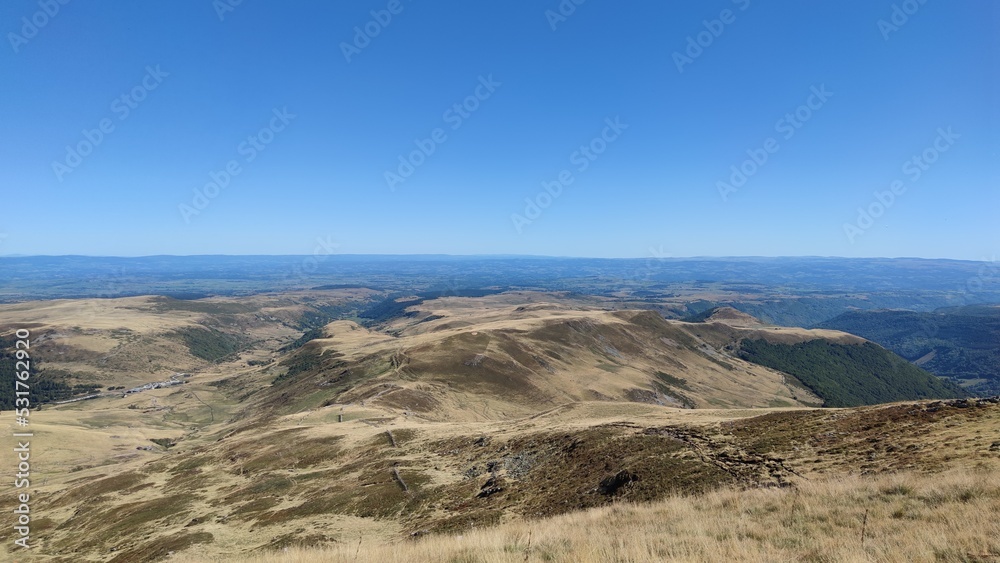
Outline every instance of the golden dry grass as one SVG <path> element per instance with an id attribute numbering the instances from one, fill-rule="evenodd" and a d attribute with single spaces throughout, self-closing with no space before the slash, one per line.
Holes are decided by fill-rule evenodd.
<path id="1" fill-rule="evenodd" d="M 721 490 L 697 496 L 674 497 L 648 505 L 616 505 L 534 521 L 519 521 L 491 528 L 382 545 L 352 541 L 327 549 L 293 549 L 245 557 L 226 556 L 225 561 L 249 563 L 277 562 L 281 563 L 346 562 L 369 563 L 404 562 L 504 563 L 559 561 L 583 563 L 681 561 L 867 561 L 890 562 L 929 561 L 1000 561 L 1000 474 L 993 469 L 954 471 L 940 475 L 901 474 L 870 478 L 856 476 L 805 482 L 793 489 Z M 198 557 L 194 550 L 170 559 L 179 563 L 223 560 Z"/>
<path id="2" fill-rule="evenodd" d="M 741 337 L 758 331 L 716 323 L 696 324 L 647 318 L 641 312 L 612 310 L 568 302 L 552 294 L 526 294 L 514 296 L 506 294 L 481 298 L 445 297 L 409 307 L 409 315 L 394 319 L 380 331 L 369 330 L 347 320 L 327 324 L 325 337 L 310 343 L 314 353 L 336 353 L 342 361 L 355 362 L 374 357 L 394 358 L 393 369 L 354 387 L 352 398 L 391 408 L 409 406 L 423 416 L 441 420 L 476 421 L 519 418 L 559 404 L 591 400 L 642 400 L 674 406 L 692 405 L 701 408 L 733 408 L 818 405 L 822 401 L 806 390 L 790 386 L 783 374 L 742 360 L 722 350 Z M 767 330 L 767 337 L 798 341 L 820 338 L 855 338 L 843 333 L 785 329 Z M 659 393 L 653 376 L 661 370 L 686 383 L 671 394 Z M 498 385 L 488 392 L 464 383 L 489 379 Z M 421 408 L 419 399 L 435 406 Z M 511 398 L 511 393 L 522 393 L 525 397 Z"/>
<path id="3" fill-rule="evenodd" d="M 344 320 L 328 325 L 326 337 L 308 345 L 338 353 L 376 375 L 333 401 L 323 385 L 343 368 L 301 382 L 300 396 L 281 411 L 265 412 L 269 385 L 284 369 L 277 360 L 263 368 L 245 361 L 282 359 L 276 348 L 299 335 L 285 324 L 296 318 L 302 305 L 287 296 L 164 304 L 145 298 L 94 301 L 79 310 L 68 303 L 45 303 L 29 315 L 27 305 L 0 307 L 0 322 L 35 322 L 40 346 L 32 350 L 51 367 L 94 373 L 106 385 L 157 380 L 182 369 L 193 374 L 185 386 L 45 408 L 32 414 L 32 486 L 40 556 L 63 561 L 160 560 L 171 550 L 178 561 L 363 561 L 470 561 L 851 560 L 991 560 L 998 547 L 983 538 L 1000 536 L 989 515 L 998 512 L 996 474 L 954 471 L 1000 460 L 991 443 L 1000 423 L 993 407 L 959 409 L 901 405 L 873 409 L 805 410 L 802 392 L 789 388 L 780 374 L 724 355 L 723 347 L 748 330 L 719 323 L 696 324 L 633 318 L 636 313 L 581 306 L 557 296 L 535 294 L 476 300 L 456 297 L 426 302 L 415 316 L 395 320 L 380 333 Z M 543 492 L 533 486 L 539 475 L 509 477 L 508 492 L 476 501 L 480 483 L 466 476 L 471 466 L 536 448 L 525 441 L 592 437 L 587 447 L 613 461 L 651 459 L 651 449 L 619 450 L 596 439 L 609 432 L 630 444 L 676 448 L 662 454 L 679 463 L 697 459 L 758 460 L 774 452 L 807 479 L 798 490 L 732 490 L 670 499 L 651 505 L 620 505 L 535 521 L 520 521 L 521 514 L 554 514 L 518 509 Z M 177 327 L 198 325 L 215 315 L 250 335 L 255 345 L 239 359 L 213 365 L 193 358 L 181 342 L 163 335 Z M 478 354 L 500 366 L 533 365 L 535 355 L 548 363 L 526 380 L 551 399 L 528 401 L 459 386 Z M 749 407 L 795 405 L 800 408 L 675 409 L 625 400 L 624 391 L 650 384 L 651 373 L 667 368 L 699 406 Z M 435 495 L 436 505 L 386 516 L 359 509 L 380 502 L 394 511 L 408 502 L 389 478 L 388 463 L 404 472 L 416 491 Z M 944 480 L 912 475 L 877 480 L 825 480 L 871 467 L 870 471 L 951 471 Z M 463 534 L 404 540 L 408 532 L 445 522 Z M 415 412 L 409 400 L 417 391 L 437 396 L 440 406 L 431 413 Z M 325 551 L 267 552 L 277 546 L 339 542 Z M 573 444 L 558 442 L 538 449 L 556 461 Z M 818 335 L 803 329 L 779 329 L 776 338 L 807 339 Z M 682 447 L 660 431 L 666 426 L 695 440 Z M 156 437 L 177 440 L 176 448 L 145 450 Z M 869 537 L 861 550 L 860 521 L 869 509 Z M 388 429 L 401 436 L 399 448 L 384 444 Z M 482 435 L 493 440 L 491 449 L 474 445 Z M 13 556 L 6 535 L 0 559 Z M 602 470 L 588 476 L 593 487 L 604 477 Z M 14 447 L 9 427 L 0 447 Z M 163 357 L 163 365 L 148 361 L 153 352 Z M 553 497 L 548 506 L 564 506 L 563 497 Z M 491 506 L 503 518 L 485 519 Z M 499 528 L 482 529 L 486 522 L 503 522 Z"/>
<path id="4" fill-rule="evenodd" d="M 442 423 L 408 419 L 383 411 L 344 405 L 280 417 L 262 429 L 238 433 L 216 442 L 225 423 L 194 432 L 157 412 L 112 409 L 111 399 L 47 409 L 33 414 L 33 509 L 39 518 L 37 556 L 73 553 L 74 561 L 105 561 L 111 547 L 127 561 L 161 561 L 168 551 L 139 556 L 181 534 L 211 534 L 211 542 L 169 549 L 189 557 L 188 561 L 272 560 L 262 555 L 275 547 L 341 542 L 347 551 L 307 555 L 315 560 L 352 561 L 361 537 L 364 557 L 389 561 L 522 561 L 525 553 L 512 547 L 532 529 L 534 546 L 528 560 L 589 561 L 638 561 L 657 560 L 661 551 L 678 560 L 724 560 L 743 552 L 743 560 L 849 561 L 864 556 L 847 541 L 860 536 L 859 519 L 870 509 L 867 549 L 878 561 L 933 560 L 935 548 L 943 560 L 985 561 L 995 546 L 978 539 L 1000 536 L 989 515 L 998 512 L 1000 455 L 991 445 L 1000 430 L 1000 408 L 988 405 L 962 408 L 916 403 L 849 409 L 682 410 L 643 404 L 594 402 L 566 405 L 520 421 Z M 547 492 L 536 488 L 538 473 L 507 481 L 510 492 L 485 500 L 472 499 L 480 481 L 465 480 L 465 470 L 498 456 L 500 448 L 517 455 L 531 437 L 590 436 L 592 456 L 583 456 L 573 471 L 585 472 L 604 465 L 609 450 L 599 450 L 594 427 L 613 428 L 617 440 L 631 440 L 662 428 L 685 431 L 698 441 L 686 455 L 681 449 L 675 462 L 700 452 L 710 460 L 757 459 L 757 452 L 772 452 L 803 477 L 791 479 L 800 492 L 787 489 L 727 490 L 645 505 L 624 505 L 524 523 L 521 504 Z M 391 458 L 409 476 L 421 473 L 424 488 L 441 508 L 463 504 L 463 493 L 449 501 L 432 487 L 472 489 L 461 512 L 414 511 L 385 516 L 359 516 L 329 492 L 338 488 L 360 503 L 396 502 L 367 492 L 358 475 L 371 473 L 363 482 L 392 484 L 377 490 L 396 490 L 379 460 Z M 428 536 L 420 542 L 404 541 L 410 531 L 437 527 L 444 519 L 495 506 L 504 505 L 503 526 L 484 536 L 469 530 L 470 519 L 441 529 L 464 536 Z M 163 521 L 144 521 L 125 533 L 117 529 L 126 509 L 162 506 Z M 634 464 L 671 438 L 643 442 L 645 455 L 626 447 L 620 463 L 653 484 L 655 475 Z M 184 414 L 197 403 L 172 390 L 156 390 L 157 402 Z M 149 444 L 149 437 L 184 437 L 171 451 L 135 451 L 135 444 Z M 895 475 L 872 481 L 844 475 L 861 471 Z M 255 516 L 241 517 L 263 498 L 275 502 Z M 894 551 L 917 536 L 922 543 L 896 558 Z M 310 501 L 324 498 L 334 503 L 312 513 Z M 389 449 L 385 431 L 394 431 L 400 447 Z M 248 453 L 246 471 L 230 455 Z M 488 448 L 473 444 L 479 435 L 492 438 Z M 577 540 L 558 530 L 585 529 Z M 0 561 L 15 554 L 0 544 Z M 580 479 L 595 485 L 602 471 Z M 14 447 L 9 431 L 0 446 Z M 463 556 L 474 545 L 478 555 Z M 294 518 L 276 518 L 283 510 Z M 614 532 L 616 542 L 601 538 Z"/>

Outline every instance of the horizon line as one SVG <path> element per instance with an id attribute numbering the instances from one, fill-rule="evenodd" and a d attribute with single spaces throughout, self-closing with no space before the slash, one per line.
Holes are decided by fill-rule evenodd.
<path id="1" fill-rule="evenodd" d="M 559 259 L 582 260 L 684 260 L 736 260 L 759 259 L 823 259 L 846 260 L 917 260 L 940 261 L 978 262 L 989 261 L 985 258 L 977 260 L 946 257 L 888 256 L 853 257 L 829 255 L 740 255 L 646 256 L 624 257 L 589 256 L 567 256 L 536 254 L 459 254 L 437 253 L 328 253 L 322 255 L 329 257 L 378 258 L 443 258 L 466 259 Z M 0 259 L 23 258 L 79 258 L 112 259 L 179 258 L 242 257 L 267 258 L 291 258 L 316 256 L 313 254 L 246 254 L 204 253 L 206 254 L 161 254 L 139 255 L 99 255 L 77 254 L 12 254 L 0 255 Z"/>

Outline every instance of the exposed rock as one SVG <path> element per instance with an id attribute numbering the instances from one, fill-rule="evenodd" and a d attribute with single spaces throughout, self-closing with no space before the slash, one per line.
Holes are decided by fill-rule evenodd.
<path id="1" fill-rule="evenodd" d="M 622 470 L 616 474 L 602 480 L 597 488 L 597 492 L 603 495 L 611 495 L 615 494 L 623 487 L 634 481 L 639 481 L 638 476 L 626 470 Z"/>

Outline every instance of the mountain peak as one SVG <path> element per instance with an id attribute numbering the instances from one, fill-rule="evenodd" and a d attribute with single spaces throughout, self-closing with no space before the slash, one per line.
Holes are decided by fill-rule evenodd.
<path id="1" fill-rule="evenodd" d="M 763 324 L 760 320 L 735 308 L 728 306 L 720 306 L 712 308 L 692 317 L 685 319 L 689 322 L 717 322 L 731 326 L 744 327 L 751 327 L 762 326 Z"/>

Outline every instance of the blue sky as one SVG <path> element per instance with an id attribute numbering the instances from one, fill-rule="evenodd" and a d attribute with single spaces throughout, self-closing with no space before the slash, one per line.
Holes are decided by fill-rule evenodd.
<path id="1" fill-rule="evenodd" d="M 0 254 L 310 254 L 321 240 L 335 240 L 343 253 L 529 254 L 598 257 L 784 255 L 909 256 L 983 259 L 998 255 L 1000 48 L 1000 4 L 987 0 L 948 2 L 942 0 L 809 2 L 746 0 L 617 3 L 589 1 L 424 2 L 408 0 L 363 2 L 186 0 L 174 2 L 5 1 L 0 6 L 3 135 L 0 139 Z"/>

